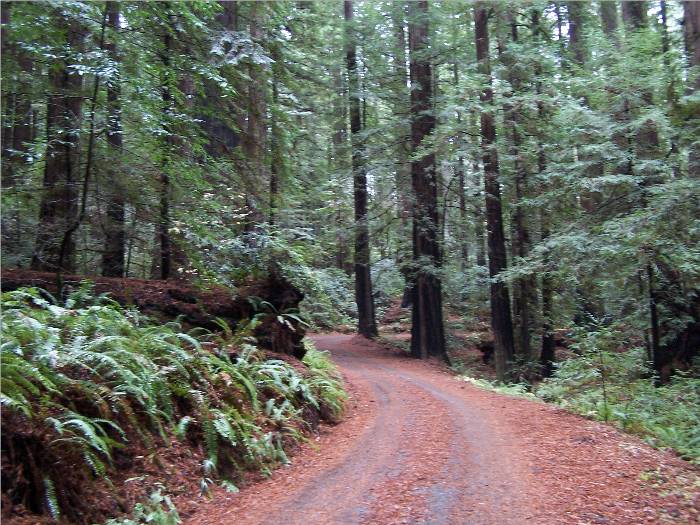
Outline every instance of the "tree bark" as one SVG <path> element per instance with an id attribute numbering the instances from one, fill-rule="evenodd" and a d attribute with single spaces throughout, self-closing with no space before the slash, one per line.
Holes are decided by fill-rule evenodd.
<path id="1" fill-rule="evenodd" d="M 59 294 L 63 294 L 63 289 L 62 274 L 66 259 L 69 254 L 69 247 L 74 246 L 74 235 L 78 230 L 85 218 L 87 209 L 88 193 L 93 176 L 93 172 L 95 144 L 95 131 L 97 103 L 100 87 L 101 78 L 98 74 L 94 76 L 92 95 L 90 100 L 89 127 L 87 150 L 84 175 L 82 183 L 82 190 L 79 207 L 75 220 L 71 223 L 64 233 L 61 241 L 58 261 L 57 282 Z M 99 42 L 99 50 L 104 51 L 105 35 L 108 15 L 107 6 L 105 5 L 102 20 Z"/>
<path id="2" fill-rule="evenodd" d="M 126 237 L 125 230 L 125 206 L 124 187 L 118 162 L 122 154 L 121 93 L 121 78 L 118 71 L 113 78 L 108 81 L 107 90 L 107 144 L 110 160 L 107 170 L 107 177 L 110 185 L 107 194 L 104 250 L 102 258 L 102 275 L 109 277 L 123 277 L 125 268 Z M 108 24 L 111 31 L 109 40 L 105 45 L 110 58 L 118 69 L 120 65 L 120 57 L 117 45 L 118 34 L 120 27 L 120 9 L 119 2 L 113 1 L 107 1 Z"/>
<path id="3" fill-rule="evenodd" d="M 551 263 L 549 254 L 546 250 L 543 256 L 543 264 L 544 270 L 541 274 L 541 295 L 542 299 L 541 308 L 542 323 L 541 330 L 540 368 L 542 377 L 550 377 L 554 371 L 555 355 L 556 348 L 552 322 L 554 287 L 554 281 L 549 271 L 549 267 Z M 537 139 L 537 170 L 541 179 L 546 171 L 547 161 L 544 143 L 546 135 L 538 126 Z M 537 97 L 537 116 L 538 122 L 545 123 L 545 104 L 543 98 L 541 81 L 539 79 L 535 83 L 535 93 Z M 543 244 L 550 235 L 550 217 L 545 205 L 540 210 L 540 223 L 541 241 Z M 532 11 L 532 32 L 534 37 L 538 39 L 542 30 L 540 26 L 540 13 L 536 10 Z M 541 64 L 537 64 L 535 70 L 535 75 L 538 79 L 542 72 Z M 546 185 L 542 184 L 538 190 L 542 192 L 546 191 Z"/>
<path id="4" fill-rule="evenodd" d="M 700 66 L 700 3 L 696 1 L 683 1 L 684 13 L 684 21 L 683 25 L 684 33 L 684 40 L 689 67 L 696 67 Z M 700 90 L 700 75 L 697 75 L 694 83 L 694 90 Z"/>
<path id="5" fill-rule="evenodd" d="M 43 271 L 62 271 L 69 272 L 74 270 L 75 243 L 72 238 L 63 249 L 64 255 L 64 266 L 59 269 L 59 260 L 61 256 L 63 236 L 77 218 L 80 153 L 80 129 L 82 122 L 82 76 L 68 67 L 72 57 L 63 57 L 58 59 L 56 65 L 49 69 L 49 95 L 47 101 L 46 128 L 47 140 L 42 194 L 35 249 L 31 265 L 31 269 Z M 69 22 L 65 28 L 68 48 L 71 54 L 83 51 L 84 29 L 74 22 Z M 64 19 L 57 12 L 55 17 L 59 26 Z"/>
<path id="6" fill-rule="evenodd" d="M 466 185 L 464 169 L 465 161 L 464 157 L 460 155 L 457 162 L 456 173 L 458 181 L 458 194 L 459 216 L 460 218 L 457 237 L 458 237 L 460 246 L 460 267 L 463 272 L 469 265 L 469 248 L 467 232 L 466 192 Z M 453 62 L 453 80 L 455 89 L 459 89 L 459 71 L 457 62 Z M 462 121 L 462 116 L 461 111 L 457 111 L 457 122 L 459 127 Z M 447 199 L 445 199 L 445 211 L 447 208 Z M 443 225 L 447 222 L 444 219 Z"/>
<path id="7" fill-rule="evenodd" d="M 279 188 L 281 176 L 284 168 L 284 164 L 282 132 L 279 121 L 279 110 L 278 106 L 279 100 L 279 85 L 282 68 L 281 63 L 281 56 L 279 48 L 275 43 L 272 50 L 272 58 L 274 61 L 272 68 L 272 101 L 273 105 L 271 115 L 271 142 L 270 153 L 271 157 L 270 166 L 269 201 L 269 224 L 273 226 L 277 223 L 277 219 L 280 193 Z"/>
<path id="8" fill-rule="evenodd" d="M 360 79 L 357 65 L 356 46 L 356 38 L 352 27 L 353 13 L 353 3 L 349 0 L 345 0 L 344 6 L 346 37 L 346 64 L 348 77 L 350 125 L 352 146 L 352 162 L 355 219 L 354 238 L 355 297 L 358 313 L 358 331 L 361 335 L 371 338 L 378 335 L 375 317 L 371 278 L 369 229 L 367 213 L 368 196 L 365 163 L 364 141 L 361 137 L 362 127 L 360 101 Z"/>
<path id="9" fill-rule="evenodd" d="M 529 195 L 529 176 L 527 167 L 522 157 L 522 139 L 520 131 L 520 124 L 523 119 L 518 102 L 511 102 L 506 105 L 506 116 L 511 133 L 511 142 L 510 155 L 513 160 L 515 195 L 515 203 L 512 221 L 513 234 L 513 256 L 523 258 L 529 256 L 531 241 L 528 221 L 522 201 Z M 533 310 L 536 306 L 537 300 L 537 287 L 534 275 L 519 277 L 515 283 L 513 312 L 515 324 L 515 350 L 521 359 L 528 360 L 531 356 L 531 336 L 533 317 Z M 519 96 L 523 81 L 516 67 L 517 56 L 506 46 L 505 51 L 502 55 L 502 60 L 508 71 L 508 77 L 514 96 Z M 518 43 L 518 33 L 516 20 L 511 16 L 510 21 L 511 43 Z"/>
<path id="10" fill-rule="evenodd" d="M 400 223 L 397 263 L 404 278 L 404 286 L 401 307 L 406 308 L 411 305 L 412 297 L 412 289 L 410 263 L 412 246 L 410 245 L 411 229 L 410 219 L 412 210 L 411 189 L 411 130 L 406 118 L 410 112 L 410 92 L 408 85 L 410 78 L 410 72 L 407 66 L 406 39 L 405 32 L 406 28 L 405 11 L 407 5 L 403 2 L 396 2 L 392 12 L 396 51 L 396 57 L 394 70 L 396 90 L 394 109 L 394 115 L 397 119 L 396 128 L 396 176 L 395 181 L 398 207 L 397 212 Z"/>
<path id="11" fill-rule="evenodd" d="M 625 24 L 629 29 L 637 30 L 647 26 L 647 1 L 622 1 L 622 17 Z"/>
<path id="12" fill-rule="evenodd" d="M 246 223 L 246 231 L 250 231 L 264 220 L 263 210 L 264 204 L 265 185 L 269 177 L 266 163 L 267 135 L 266 73 L 259 65 L 251 62 L 248 67 L 248 75 L 250 79 L 247 89 L 247 125 L 243 143 L 245 170 L 243 177 L 246 183 L 246 203 L 249 213 Z M 263 14 L 267 7 L 266 2 L 250 2 L 249 20 L 250 36 L 253 41 L 259 42 L 263 35 Z"/>
<path id="13" fill-rule="evenodd" d="M 345 65 L 334 70 L 335 97 L 334 102 L 334 127 L 332 139 L 333 149 L 333 171 L 344 174 L 347 169 L 347 139 L 348 109 L 346 87 L 342 70 Z M 353 271 L 352 265 L 349 261 L 349 256 L 346 214 L 342 206 L 338 205 L 334 216 L 335 220 L 335 266 L 351 276 Z M 341 197 L 337 195 L 335 202 L 339 203 Z"/>
<path id="14" fill-rule="evenodd" d="M 700 74 L 697 69 L 700 69 L 700 2 L 694 1 L 683 1 L 684 13 L 684 39 L 689 68 L 693 68 L 696 74 L 694 81 L 691 77 L 689 89 L 690 92 L 696 92 L 700 90 Z M 688 123 L 690 141 L 688 157 L 688 172 L 691 177 L 696 178 L 700 178 L 700 134 L 698 130 L 700 118 L 696 114 L 695 118 L 690 119 Z"/>
<path id="15" fill-rule="evenodd" d="M 569 16 L 569 43 L 572 56 L 574 62 L 582 68 L 587 60 L 587 47 L 583 40 L 584 19 L 587 7 L 586 2 L 575 1 L 567 2 L 567 8 Z"/>
<path id="16" fill-rule="evenodd" d="M 495 340 L 494 350 L 496 370 L 499 380 L 507 379 L 514 352 L 513 330 L 508 289 L 504 282 L 492 280 L 507 268 L 507 261 L 501 204 L 495 121 L 493 111 L 493 93 L 491 85 L 491 71 L 489 57 L 488 9 L 484 3 L 477 2 L 474 9 L 475 25 L 475 40 L 479 72 L 488 78 L 480 96 L 481 101 L 485 108 L 481 115 L 481 129 L 484 171 L 485 203 L 488 235 L 489 273 L 492 279 L 490 286 L 491 322 Z"/>
<path id="17" fill-rule="evenodd" d="M 611 39 L 616 44 L 614 45 L 619 46 L 619 40 L 617 36 L 618 22 L 617 1 L 611 0 L 604 0 L 600 2 L 600 15 L 602 28 L 607 37 Z"/>
<path id="18" fill-rule="evenodd" d="M 411 352 L 414 357 L 423 358 L 437 356 L 447 360 L 442 313 L 441 283 L 439 272 L 441 264 L 438 237 L 438 210 L 435 153 L 431 150 L 416 159 L 417 151 L 434 130 L 436 122 L 433 112 L 432 69 L 429 56 L 428 29 L 428 1 L 409 2 L 409 23 L 408 27 L 410 58 L 411 98 L 411 139 L 413 158 L 411 165 L 413 197 L 413 255 L 414 259 Z"/>
<path id="19" fill-rule="evenodd" d="M 473 218 L 476 247 L 476 266 L 483 267 L 487 265 L 485 243 L 485 211 L 483 208 L 484 201 L 479 190 L 482 186 L 480 159 L 482 151 L 479 143 L 474 143 L 470 155 L 472 164 L 473 176 L 473 180 L 472 184 L 476 191 L 475 195 L 472 196 L 472 206 L 474 210 Z M 472 110 L 469 114 L 469 128 L 471 133 L 475 136 L 480 134 L 480 127 L 479 116 L 476 110 Z"/>
<path id="20" fill-rule="evenodd" d="M 7 78 L 7 73 L 3 72 L 3 82 L 11 87 L 8 93 L 3 93 L 3 112 L 5 119 L 2 125 L 2 188 L 14 186 L 17 182 L 17 171 L 22 164 L 26 164 L 26 155 L 29 150 L 29 144 L 34 141 L 36 128 L 34 121 L 35 116 L 31 102 L 31 87 L 27 78 L 32 74 L 34 67 L 34 62 L 28 54 L 16 45 L 8 31 L 11 18 L 11 2 L 4 2 L 0 9 L 2 20 L 2 53 L 15 57 L 19 70 L 14 78 Z"/>
<path id="21" fill-rule="evenodd" d="M 161 167 L 159 195 L 159 218 L 157 226 L 159 278 L 166 281 L 170 276 L 172 259 L 172 240 L 170 234 L 170 227 L 171 223 L 170 214 L 171 185 L 168 160 L 174 153 L 175 140 L 172 124 L 168 122 L 172 117 L 174 110 L 174 97 L 172 91 L 175 76 L 172 70 L 173 34 L 177 19 L 173 13 L 168 12 L 169 24 L 164 27 L 162 60 L 164 73 L 162 88 L 162 96 L 165 126 L 164 159 Z M 166 5 L 166 12 L 170 7 L 169 1 Z"/>

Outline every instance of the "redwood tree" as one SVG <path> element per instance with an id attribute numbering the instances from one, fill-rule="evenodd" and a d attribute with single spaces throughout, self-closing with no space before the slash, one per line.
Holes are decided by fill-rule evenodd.
<path id="1" fill-rule="evenodd" d="M 124 189 L 120 175 L 120 170 L 114 166 L 122 153 L 122 136 L 120 91 L 120 78 L 118 74 L 107 82 L 108 117 L 107 136 L 107 143 L 112 160 L 106 172 L 111 185 L 108 189 L 106 211 L 104 252 L 102 258 L 102 275 L 120 277 L 124 276 L 125 234 L 125 206 Z M 120 24 L 120 9 L 119 2 L 111 1 L 107 2 L 108 22 L 111 32 L 110 38 L 105 42 L 105 46 L 113 63 L 118 66 L 120 60 L 116 42 Z"/>
<path id="2" fill-rule="evenodd" d="M 355 220 L 354 239 L 355 297 L 358 313 L 358 332 L 366 337 L 376 337 L 377 331 L 373 299 L 370 266 L 370 248 L 367 212 L 368 193 L 364 159 L 365 154 L 363 140 L 360 135 L 362 131 L 362 124 L 360 108 L 360 80 L 357 65 L 356 41 L 351 25 L 353 17 L 353 1 L 345 0 L 344 9 L 346 28 L 346 64 L 348 77 L 350 125 L 352 148 L 352 164 Z"/>
<path id="3" fill-rule="evenodd" d="M 411 139 L 413 158 L 411 165 L 413 200 L 413 288 L 411 352 L 414 357 L 425 358 L 435 355 L 447 360 L 442 312 L 441 281 L 439 273 L 441 264 L 440 249 L 438 239 L 438 215 L 437 186 L 434 151 L 424 144 L 434 130 L 436 122 L 433 112 L 432 71 L 429 54 L 428 1 L 409 2 L 409 39 L 411 94 Z"/>
<path id="4" fill-rule="evenodd" d="M 75 243 L 72 238 L 64 249 L 64 268 L 58 268 L 61 251 L 61 240 L 65 232 L 75 221 L 78 211 L 78 194 L 80 158 L 80 130 L 82 118 L 82 92 L 83 78 L 76 70 L 69 67 L 72 55 L 82 52 L 84 41 L 84 29 L 74 20 L 66 20 L 60 13 L 55 13 L 54 19 L 65 26 L 66 52 L 52 64 L 49 70 L 49 94 L 47 99 L 46 122 L 46 147 L 42 194 L 36 240 L 31 266 L 34 270 L 52 271 L 61 270 L 68 272 L 74 271 Z"/>
<path id="5" fill-rule="evenodd" d="M 505 283 L 493 279 L 507 267 L 507 261 L 499 181 L 499 168 L 496 141 L 496 131 L 493 104 L 493 95 L 489 51 L 489 32 L 488 25 L 489 9 L 483 2 L 477 2 L 474 9 L 475 23 L 475 41 L 479 72 L 487 79 L 480 96 L 484 109 L 481 113 L 481 128 L 482 154 L 484 169 L 485 206 L 486 210 L 489 268 L 489 274 L 492 279 L 490 286 L 491 321 L 495 341 L 494 346 L 495 362 L 498 378 L 502 380 L 507 377 L 509 364 L 512 360 L 514 351 L 513 330 L 508 289 Z"/>

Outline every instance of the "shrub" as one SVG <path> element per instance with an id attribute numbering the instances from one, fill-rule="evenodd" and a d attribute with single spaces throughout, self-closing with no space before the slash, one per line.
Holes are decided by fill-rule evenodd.
<path id="1" fill-rule="evenodd" d="M 584 416 L 612 422 L 625 431 L 641 436 L 651 445 L 661 448 L 670 447 L 692 462 L 700 463 L 700 379 L 678 373 L 667 386 L 655 387 L 651 369 L 646 362 L 646 350 L 641 348 L 621 350 L 627 342 L 621 339 L 621 331 L 612 327 L 599 327 L 590 332 L 581 331 L 576 337 L 578 341 L 574 348 L 580 354 L 559 364 L 552 378 L 546 380 L 534 391 L 537 396 Z"/>

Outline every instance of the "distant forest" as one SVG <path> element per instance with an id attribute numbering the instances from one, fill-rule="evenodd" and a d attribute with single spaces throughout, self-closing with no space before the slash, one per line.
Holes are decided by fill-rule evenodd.
<path id="1" fill-rule="evenodd" d="M 605 340 L 608 348 L 637 348 L 661 384 L 677 369 L 689 370 L 700 343 L 700 2 L 466 2 L 446 0 L 431 2 L 209 2 L 2 2 L 2 267 L 84 275 L 214 282 L 234 287 L 275 267 L 305 293 L 304 313 L 315 328 L 356 322 L 360 334 L 376 336 L 378 318 L 399 295 L 412 310 L 411 352 L 418 357 L 447 357 L 443 308 L 490 319 L 497 377 L 514 380 L 552 374 L 556 339 L 565 333 L 576 349 Z"/>

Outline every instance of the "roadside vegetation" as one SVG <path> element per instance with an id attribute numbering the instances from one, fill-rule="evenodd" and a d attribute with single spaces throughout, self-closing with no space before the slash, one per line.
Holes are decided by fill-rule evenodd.
<path id="1" fill-rule="evenodd" d="M 571 333 L 571 342 L 566 357 L 556 363 L 552 376 L 543 380 L 529 379 L 523 374 L 518 382 L 501 383 L 493 379 L 493 375 L 483 372 L 483 367 L 468 367 L 459 369 L 461 379 L 480 387 L 511 395 L 522 396 L 553 403 L 565 409 L 592 419 L 608 422 L 627 432 L 641 437 L 653 447 L 673 449 L 681 457 L 695 464 L 700 464 L 700 383 L 698 365 L 686 372 L 679 372 L 666 384 L 657 387 L 653 370 L 646 356 L 646 349 L 625 338 L 625 331 L 619 326 L 599 326 L 593 330 L 579 330 Z"/>
<path id="2" fill-rule="evenodd" d="M 148 516 L 176 516 L 168 491 L 194 473 L 199 492 L 206 495 L 215 482 L 234 492 L 248 471 L 266 472 L 288 462 L 287 452 L 322 420 L 336 421 L 342 413 L 345 394 L 337 372 L 326 355 L 308 343 L 304 363 L 271 359 L 256 347 L 248 325 L 222 336 L 197 329 L 186 332 L 177 321 L 157 325 L 136 310 L 123 308 L 105 296 L 93 297 L 89 283 L 68 296 L 62 303 L 40 289 L 23 289 L 2 294 L 4 336 L 2 345 L 3 507 L 14 507 L 16 515 L 31 512 L 76 523 L 92 523 L 128 510 L 141 500 L 133 519 L 153 522 Z M 162 468 L 161 486 L 143 484 L 142 460 L 146 456 Z M 177 473 L 167 471 L 171 451 L 178 450 L 183 464 L 176 464 Z M 116 496 L 99 499 L 104 491 L 116 492 Z"/>

